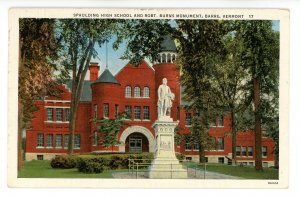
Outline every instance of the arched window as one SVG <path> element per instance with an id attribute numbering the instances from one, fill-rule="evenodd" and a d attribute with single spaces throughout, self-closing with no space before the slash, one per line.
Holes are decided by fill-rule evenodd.
<path id="1" fill-rule="evenodd" d="M 140 87 L 135 87 L 134 90 L 134 97 L 140 97 Z"/>
<path id="2" fill-rule="evenodd" d="M 131 97 L 131 87 L 130 86 L 126 86 L 125 91 L 125 97 Z"/>
<path id="3" fill-rule="evenodd" d="M 149 87 L 144 87 L 143 93 L 143 97 L 148 98 L 150 97 L 150 94 Z"/>

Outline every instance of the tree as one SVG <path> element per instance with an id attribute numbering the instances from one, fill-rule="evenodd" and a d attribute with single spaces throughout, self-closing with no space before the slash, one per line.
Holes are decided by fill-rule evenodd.
<path id="1" fill-rule="evenodd" d="M 253 110 L 255 122 L 254 126 L 255 136 L 255 169 L 259 171 L 263 170 L 262 163 L 262 147 L 261 143 L 262 131 L 262 126 L 264 118 L 264 114 L 267 110 L 267 104 L 274 100 L 278 100 L 276 93 L 278 90 L 279 68 L 279 36 L 272 29 L 272 21 L 261 21 L 244 21 L 240 23 L 236 33 L 238 35 L 243 39 L 244 50 L 242 54 L 242 61 L 244 69 L 249 72 L 252 85 L 251 89 L 252 93 Z"/>
<path id="2" fill-rule="evenodd" d="M 99 141 L 101 145 L 105 148 L 107 148 L 111 147 L 112 151 L 114 146 L 119 144 L 118 138 L 117 134 L 121 131 L 122 127 L 126 124 L 124 121 L 126 117 L 126 113 L 125 115 L 124 113 L 114 119 L 108 119 L 94 120 L 94 123 L 97 129 L 97 133 L 100 134 L 96 136 L 100 138 L 96 141 Z"/>
<path id="3" fill-rule="evenodd" d="M 244 114 L 251 102 L 249 87 L 249 73 L 244 69 L 242 65 L 241 54 L 243 51 L 242 39 L 231 33 L 230 31 L 227 36 L 224 37 L 224 41 L 225 51 L 221 56 L 215 56 L 213 60 L 214 64 L 212 66 L 211 75 L 210 81 L 212 86 L 213 96 L 217 98 L 218 103 L 214 104 L 214 108 L 219 110 L 218 114 L 221 115 L 229 112 L 231 116 L 231 127 L 232 149 L 232 164 L 235 165 L 236 163 L 236 137 L 237 131 L 247 128 Z"/>
<path id="4" fill-rule="evenodd" d="M 56 88 L 57 83 L 55 78 L 53 78 L 53 72 L 56 68 L 54 62 L 57 58 L 57 53 L 60 46 L 55 36 L 54 23 L 56 22 L 52 19 L 24 19 L 19 20 L 19 31 L 20 35 L 19 46 L 19 67 L 18 108 L 18 170 L 20 170 L 22 162 L 22 131 L 30 127 L 31 122 L 34 113 L 37 109 L 33 102 L 37 99 L 47 95 L 50 96 L 56 95 L 60 92 Z"/>
<path id="5" fill-rule="evenodd" d="M 58 22 L 60 35 L 63 44 L 65 48 L 62 52 L 62 56 L 65 57 L 62 63 L 66 69 L 71 69 L 72 73 L 71 106 L 69 130 L 70 128 L 69 154 L 73 154 L 74 132 L 75 132 L 76 124 L 77 112 L 79 103 L 83 88 L 84 80 L 89 67 L 89 64 L 92 57 L 97 55 L 95 48 L 95 44 L 97 44 L 101 47 L 112 35 L 117 33 L 117 28 L 122 29 L 121 25 L 119 20 L 114 20 L 104 19 L 106 20 L 90 19 L 86 20 L 82 19 L 63 19 Z M 65 75 L 69 75 L 67 72 Z"/>

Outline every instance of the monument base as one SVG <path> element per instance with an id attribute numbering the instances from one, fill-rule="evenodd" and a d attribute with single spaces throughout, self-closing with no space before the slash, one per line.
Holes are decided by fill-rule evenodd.
<path id="1" fill-rule="evenodd" d="M 149 168 L 149 172 L 148 176 L 152 179 L 156 178 L 159 179 L 178 179 L 187 178 L 187 170 L 183 168 L 176 157 L 175 153 L 174 142 L 174 128 L 178 125 L 178 121 L 173 122 L 173 119 L 168 116 L 162 116 L 152 125 L 155 130 L 155 135 L 156 145 L 155 158 L 152 162 L 151 166 Z"/>
<path id="2" fill-rule="evenodd" d="M 151 179 L 185 179 L 188 177 L 187 174 L 187 170 L 183 168 L 183 167 L 179 162 L 177 159 L 171 159 L 166 158 L 166 159 L 154 159 L 149 169 L 149 173 L 148 177 Z"/>

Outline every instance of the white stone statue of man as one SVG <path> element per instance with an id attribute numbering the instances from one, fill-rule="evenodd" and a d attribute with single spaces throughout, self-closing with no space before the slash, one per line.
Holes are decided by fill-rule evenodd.
<path id="1" fill-rule="evenodd" d="M 165 116 L 167 116 L 167 111 L 169 112 L 169 116 L 171 114 L 172 100 L 174 100 L 175 96 L 171 91 L 168 85 L 167 84 L 167 79 L 165 78 L 163 78 L 162 83 L 159 87 L 158 90 L 158 117 Z"/>

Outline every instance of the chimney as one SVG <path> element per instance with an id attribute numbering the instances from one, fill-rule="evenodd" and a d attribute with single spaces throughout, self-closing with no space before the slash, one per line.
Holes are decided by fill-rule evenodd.
<path id="1" fill-rule="evenodd" d="M 99 69 L 98 63 L 92 62 L 91 62 L 89 67 L 90 73 L 90 81 L 96 81 L 98 79 L 98 75 Z"/>

